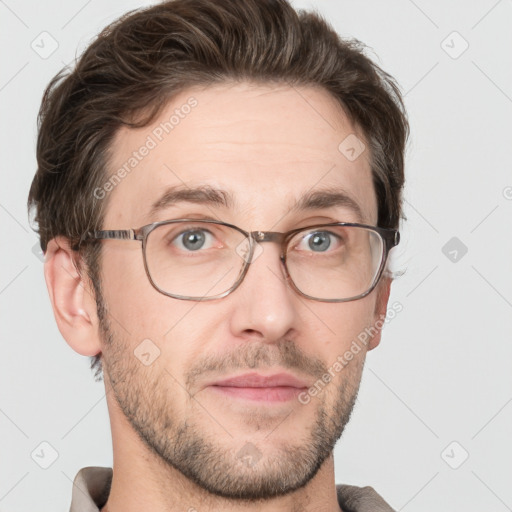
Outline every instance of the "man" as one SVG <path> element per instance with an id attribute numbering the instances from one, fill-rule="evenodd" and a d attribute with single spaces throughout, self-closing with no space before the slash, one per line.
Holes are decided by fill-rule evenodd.
<path id="1" fill-rule="evenodd" d="M 296 11 L 284 0 L 175 0 L 134 12 L 106 28 L 80 58 L 73 72 L 56 76 L 46 91 L 41 109 L 37 151 L 38 167 L 28 202 L 35 209 L 45 260 L 45 276 L 58 328 L 74 351 L 91 358 L 98 379 L 103 375 L 113 438 L 113 468 L 83 468 L 75 478 L 71 511 L 192 511 L 392 511 L 372 488 L 335 484 L 333 451 L 355 404 L 366 352 L 379 344 L 392 278 L 386 267 L 389 252 L 399 241 L 404 148 L 409 127 L 394 80 L 372 63 L 355 42 L 343 41 L 315 14 Z"/>

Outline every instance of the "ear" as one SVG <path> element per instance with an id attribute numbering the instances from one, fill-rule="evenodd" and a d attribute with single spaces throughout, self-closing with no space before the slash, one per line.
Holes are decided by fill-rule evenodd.
<path id="1" fill-rule="evenodd" d="M 93 290 L 85 273 L 81 276 L 78 271 L 75 259 L 79 257 L 77 252 L 71 249 L 69 241 L 63 237 L 56 237 L 49 242 L 45 253 L 44 274 L 55 318 L 60 332 L 72 349 L 83 356 L 93 356 L 101 352 L 101 344 L 98 335 L 98 322 L 96 304 Z"/>
<path id="2" fill-rule="evenodd" d="M 373 321 L 373 325 L 377 331 L 371 338 L 368 345 L 368 350 L 372 350 L 378 346 L 381 340 L 382 328 L 384 324 L 384 320 L 386 316 L 392 278 L 388 277 L 382 277 L 378 285 L 376 292 L 377 292 L 374 315 Z"/>

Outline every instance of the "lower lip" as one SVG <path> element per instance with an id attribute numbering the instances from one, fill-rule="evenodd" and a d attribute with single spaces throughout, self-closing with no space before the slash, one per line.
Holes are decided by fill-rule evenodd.
<path id="1" fill-rule="evenodd" d="M 295 399 L 305 388 L 299 388 L 286 386 L 270 387 L 259 388 L 257 387 L 244 387 L 222 386 L 216 386 L 209 386 L 213 390 L 227 396 L 249 400 L 265 402 L 283 402 Z"/>

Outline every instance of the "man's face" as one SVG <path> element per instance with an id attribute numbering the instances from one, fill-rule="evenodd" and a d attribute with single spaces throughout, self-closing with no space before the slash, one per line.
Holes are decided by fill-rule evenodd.
<path id="1" fill-rule="evenodd" d="M 109 314 L 102 326 L 104 339 L 103 360 L 105 379 L 117 399 L 109 403 L 112 424 L 117 431 L 129 424 L 160 461 L 175 468 L 208 491 L 222 496 L 254 499 L 284 494 L 307 484 L 328 457 L 347 422 L 357 394 L 366 347 L 355 354 L 352 360 L 313 396 L 306 391 L 324 377 L 365 328 L 373 325 L 382 311 L 378 297 L 379 288 L 363 299 L 344 303 L 315 302 L 298 295 L 286 282 L 277 244 L 262 243 L 263 252 L 252 263 L 242 284 L 232 294 L 220 299 L 198 302 L 174 299 L 157 292 L 146 276 L 140 242 L 110 240 L 103 242 L 102 271 L 103 298 Z M 109 174 L 122 167 L 138 151 L 137 163 L 111 193 L 103 229 L 129 229 L 161 220 L 183 218 L 216 218 L 247 230 L 285 231 L 313 224 L 346 221 L 376 225 L 377 208 L 367 151 L 353 161 L 337 149 L 341 142 L 356 131 L 329 95 L 319 89 L 227 84 L 203 89 L 191 89 L 178 94 L 151 126 L 138 130 L 120 129 L 112 147 Z M 189 202 L 177 202 L 150 216 L 150 209 L 169 187 L 193 188 L 205 185 L 228 192 L 234 200 L 229 206 Z M 280 396 L 212 385 L 220 381 L 248 374 L 264 376 L 286 374 L 296 377 L 303 389 L 285 389 Z M 363 217 L 344 204 L 296 212 L 292 207 L 304 194 L 333 188 L 351 197 L 359 206 Z M 139 359 L 141 350 L 147 354 L 142 359 L 153 361 L 148 366 Z M 168 122 L 177 108 L 178 112 L 164 131 L 161 123 Z"/>

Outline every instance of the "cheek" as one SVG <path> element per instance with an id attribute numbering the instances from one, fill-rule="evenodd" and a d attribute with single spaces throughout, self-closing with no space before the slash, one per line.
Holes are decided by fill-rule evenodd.
<path id="1" fill-rule="evenodd" d="M 318 303 L 319 306 L 312 307 L 313 316 L 320 320 L 315 321 L 317 327 L 322 326 L 315 337 L 317 345 L 324 352 L 321 356 L 327 365 L 331 365 L 348 350 L 353 350 L 355 359 L 366 351 L 365 334 L 369 326 L 371 326 L 374 318 L 375 298 L 373 293 L 362 299 L 344 303 Z M 353 348 L 355 343 L 359 346 L 360 350 Z"/>
<path id="2" fill-rule="evenodd" d="M 125 242 L 123 247 L 118 242 L 116 247 L 110 247 L 102 262 L 102 288 L 104 300 L 109 313 L 110 324 L 115 324 L 117 332 L 124 338 L 130 339 L 130 346 L 139 343 L 146 339 L 152 340 L 161 349 L 168 345 L 168 341 L 174 337 L 174 333 L 187 324 L 187 319 L 195 303 L 175 299 L 166 296 L 157 291 L 151 284 L 145 271 L 141 249 L 139 242 Z"/>
<path id="3" fill-rule="evenodd" d="M 139 242 L 126 241 L 126 242 L 114 242 L 108 245 L 108 249 L 104 251 L 102 263 L 102 289 L 104 298 L 111 315 L 111 321 L 118 323 L 118 327 L 124 328 L 125 333 L 132 333 L 134 325 L 144 329 L 148 315 L 152 308 L 154 300 L 153 290 L 157 294 L 150 284 L 146 276 L 143 263 L 142 254 Z"/>

